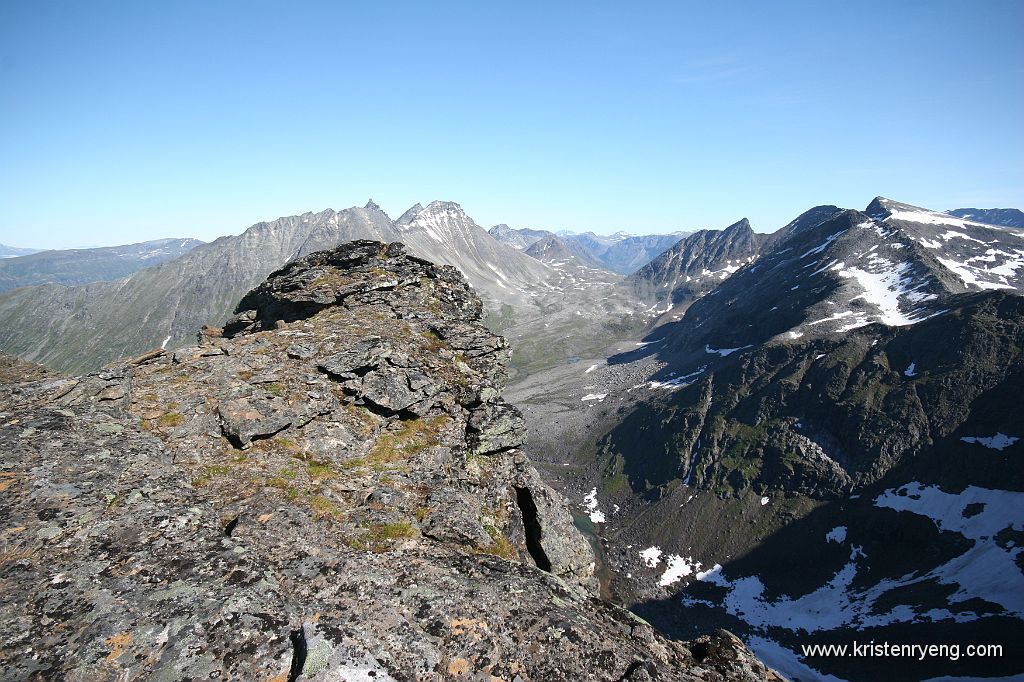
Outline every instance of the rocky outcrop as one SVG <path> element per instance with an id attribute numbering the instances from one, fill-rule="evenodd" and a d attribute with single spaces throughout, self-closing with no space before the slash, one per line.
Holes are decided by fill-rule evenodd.
<path id="1" fill-rule="evenodd" d="M 17 358 L 0 352 L 0 384 L 15 383 L 58 376 L 57 373 L 44 366 Z"/>
<path id="2" fill-rule="evenodd" d="M 408 256 L 400 244 L 356 242 L 291 263 L 245 297 L 223 330 L 204 328 L 194 346 L 140 356 L 84 377 L 45 376 L 0 387 L 0 515 L 0 665 L 12 679 L 539 680 L 776 680 L 734 637 L 723 632 L 691 643 L 667 641 L 643 621 L 593 596 L 593 551 L 572 525 L 564 500 L 543 483 L 522 452 L 522 418 L 500 398 L 508 352 L 504 341 L 479 325 L 481 304 L 455 269 Z"/>

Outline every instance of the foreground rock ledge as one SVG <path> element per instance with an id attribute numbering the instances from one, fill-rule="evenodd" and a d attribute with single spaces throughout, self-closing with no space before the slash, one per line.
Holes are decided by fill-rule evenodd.
<path id="1" fill-rule="evenodd" d="M 400 244 L 355 242 L 289 264 L 248 295 L 224 330 L 203 329 L 196 347 L 148 354 L 78 379 L 36 373 L 0 389 L 0 669 L 11 680 L 534 680 L 778 680 L 727 632 L 688 643 L 665 641 L 645 622 L 594 597 L 593 555 L 571 522 L 564 500 L 545 485 L 518 448 L 524 436 L 522 417 L 499 397 L 508 351 L 504 341 L 479 325 L 481 306 L 457 271 L 408 256 Z"/>

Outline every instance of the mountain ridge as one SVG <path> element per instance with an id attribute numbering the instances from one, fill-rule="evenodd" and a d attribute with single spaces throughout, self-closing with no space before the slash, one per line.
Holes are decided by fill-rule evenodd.
<path id="1" fill-rule="evenodd" d="M 1015 510 L 1024 486 L 1014 462 L 1022 447 L 1024 415 L 1014 395 L 1024 390 L 1022 246 L 1015 232 L 880 198 L 864 211 L 817 206 L 765 239 L 756 260 L 744 264 L 630 348 L 538 374 L 511 388 L 510 399 L 524 410 L 533 437 L 529 450 L 549 480 L 591 515 L 610 564 L 613 597 L 676 636 L 693 636 L 708 621 L 742 632 L 754 648 L 795 678 L 835 675 L 857 681 L 885 677 L 889 668 L 878 662 L 799 658 L 800 643 L 845 641 L 852 637 L 924 637 L 936 642 L 999 641 L 1006 647 L 1024 628 L 1024 606 L 1013 592 L 1024 583 L 1016 541 L 1001 540 L 1024 532 Z M 950 673 L 937 663 L 900 668 L 900 679 L 924 680 Z M 1020 672 L 1006 658 L 963 669 L 988 677 Z M 985 534 L 966 521 L 977 508 L 985 511 Z M 1005 577 L 1004 587 L 989 586 L 984 576 L 990 568 Z"/>
<path id="2" fill-rule="evenodd" d="M 476 288 L 496 306 L 506 302 L 516 308 L 533 307 L 533 299 L 545 292 L 558 292 L 558 287 L 547 282 L 558 275 L 543 264 L 494 240 L 453 202 L 433 202 L 426 207 L 415 205 L 394 222 L 371 201 L 365 206 L 336 211 L 328 209 L 256 223 L 240 235 L 221 237 L 176 259 L 131 274 L 124 281 L 55 288 L 49 285 L 20 289 L 0 295 L 0 322 L 6 323 L 0 334 L 0 347 L 7 352 L 65 370 L 91 369 L 120 356 L 140 353 L 159 346 L 172 347 L 185 343 L 195 329 L 205 324 L 219 325 L 231 312 L 234 302 L 271 272 L 292 259 L 360 237 L 407 244 L 422 257 L 460 267 Z"/>

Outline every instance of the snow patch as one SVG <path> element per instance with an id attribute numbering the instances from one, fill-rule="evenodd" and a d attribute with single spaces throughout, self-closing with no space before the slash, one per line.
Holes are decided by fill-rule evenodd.
<path id="1" fill-rule="evenodd" d="M 665 381 L 650 381 L 646 383 L 649 389 L 660 389 L 677 390 L 692 385 L 693 379 L 701 374 L 707 369 L 706 365 L 687 375 L 670 379 Z"/>
<path id="2" fill-rule="evenodd" d="M 604 513 L 600 511 L 597 498 L 597 490 L 595 486 L 584 498 L 584 502 L 588 512 L 590 520 L 594 523 L 604 523 L 606 520 Z"/>
<path id="3" fill-rule="evenodd" d="M 954 226 L 963 228 L 968 226 L 989 227 L 980 223 L 964 220 L 947 214 L 943 214 L 924 210 L 916 211 L 897 210 L 889 212 L 892 213 L 885 220 L 898 220 L 923 224 L 942 225 Z"/>
<path id="4" fill-rule="evenodd" d="M 1001 451 L 1017 442 L 1020 438 L 1013 436 L 1009 436 L 1002 433 L 998 433 L 990 437 L 977 437 L 973 436 L 961 437 L 960 440 L 967 443 L 973 443 L 981 445 L 987 448 L 994 449 Z"/>
<path id="5" fill-rule="evenodd" d="M 690 575 L 700 568 L 700 562 L 696 562 L 689 558 L 678 555 L 671 554 L 666 557 L 666 568 L 659 581 L 659 585 L 664 587 L 669 586 L 677 582 L 682 578 Z"/>
<path id="6" fill-rule="evenodd" d="M 808 256 L 820 253 L 825 249 L 840 236 L 846 232 L 846 230 L 842 230 L 827 237 L 823 243 L 807 251 L 799 257 L 802 259 Z"/>
<path id="7" fill-rule="evenodd" d="M 837 272 L 841 277 L 854 279 L 864 291 L 860 294 L 855 296 L 850 300 L 863 299 L 878 309 L 878 321 L 889 326 L 904 326 L 913 324 L 926 318 L 918 315 L 904 313 L 900 307 L 900 296 L 916 301 L 926 300 L 927 295 L 923 295 L 918 291 L 925 282 L 915 283 L 911 271 L 912 267 L 909 262 L 894 264 L 885 261 L 886 268 L 881 272 L 871 272 L 858 268 L 847 268 Z"/>
<path id="8" fill-rule="evenodd" d="M 639 552 L 640 557 L 649 568 L 656 568 L 662 556 L 662 551 L 658 546 L 653 546 Z"/>
<path id="9" fill-rule="evenodd" d="M 712 349 L 709 345 L 705 345 L 705 352 L 708 354 L 718 354 L 723 357 L 725 357 L 735 352 L 753 347 L 752 345 L 748 345 L 740 347 L 734 348 Z"/>
<path id="10" fill-rule="evenodd" d="M 837 526 L 830 531 L 825 537 L 827 542 L 833 542 L 839 544 L 845 543 L 848 528 L 845 526 Z"/>
<path id="11" fill-rule="evenodd" d="M 916 363 L 912 361 L 907 368 L 903 372 L 905 376 L 909 377 L 913 377 L 917 375 L 916 368 Z"/>
<path id="12" fill-rule="evenodd" d="M 1006 283 L 993 282 L 979 279 L 978 274 L 985 272 L 991 272 L 986 270 L 973 267 L 947 258 L 937 257 L 939 262 L 955 274 L 969 287 L 973 285 L 981 289 L 1010 289 L 1015 288 L 1011 285 Z"/>
<path id="13" fill-rule="evenodd" d="M 1024 577 L 1015 562 L 1022 547 L 1001 547 L 994 537 L 1004 529 L 1024 530 L 1019 510 L 1024 507 L 1024 493 L 969 486 L 958 494 L 947 493 L 936 487 L 913 482 L 896 489 L 887 489 L 874 500 L 875 506 L 924 516 L 931 519 L 940 531 L 957 533 L 974 542 L 966 552 L 926 572 L 913 571 L 899 578 L 886 578 L 867 586 L 853 586 L 868 568 L 867 557 L 860 546 L 851 546 L 848 560 L 826 584 L 795 599 L 784 595 L 773 601 L 765 599 L 765 586 L 757 576 L 748 576 L 729 581 L 721 577 L 727 592 L 720 605 L 729 613 L 741 618 L 751 627 L 763 631 L 775 627 L 808 633 L 845 627 L 882 627 L 893 623 L 930 622 L 939 620 L 974 621 L 979 615 L 969 610 L 954 614 L 946 609 L 917 613 L 908 604 L 882 608 L 879 602 L 894 590 L 908 586 L 935 583 L 954 586 L 956 590 L 947 599 L 952 605 L 979 599 L 1004 607 L 1001 615 L 1020 617 L 1024 612 Z M 682 603 L 715 606 L 711 602 L 684 597 Z M 973 513 L 964 515 L 970 505 Z"/>

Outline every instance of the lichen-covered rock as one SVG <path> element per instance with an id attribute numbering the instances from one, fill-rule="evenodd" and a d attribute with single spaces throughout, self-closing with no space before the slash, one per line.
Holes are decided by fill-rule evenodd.
<path id="1" fill-rule="evenodd" d="M 456 271 L 407 256 L 400 245 L 357 242 L 292 263 L 247 296 L 224 331 L 204 330 L 196 347 L 148 354 L 85 377 L 34 376 L 34 381 L 0 386 L 0 662 L 6 679 L 521 680 L 753 680 L 774 678 L 740 643 L 713 647 L 666 641 L 630 613 L 601 601 L 592 593 L 593 554 L 573 526 L 565 502 L 547 487 L 517 448 L 522 442 L 521 416 L 498 397 L 508 353 L 505 343 L 478 324 L 481 304 Z"/>

